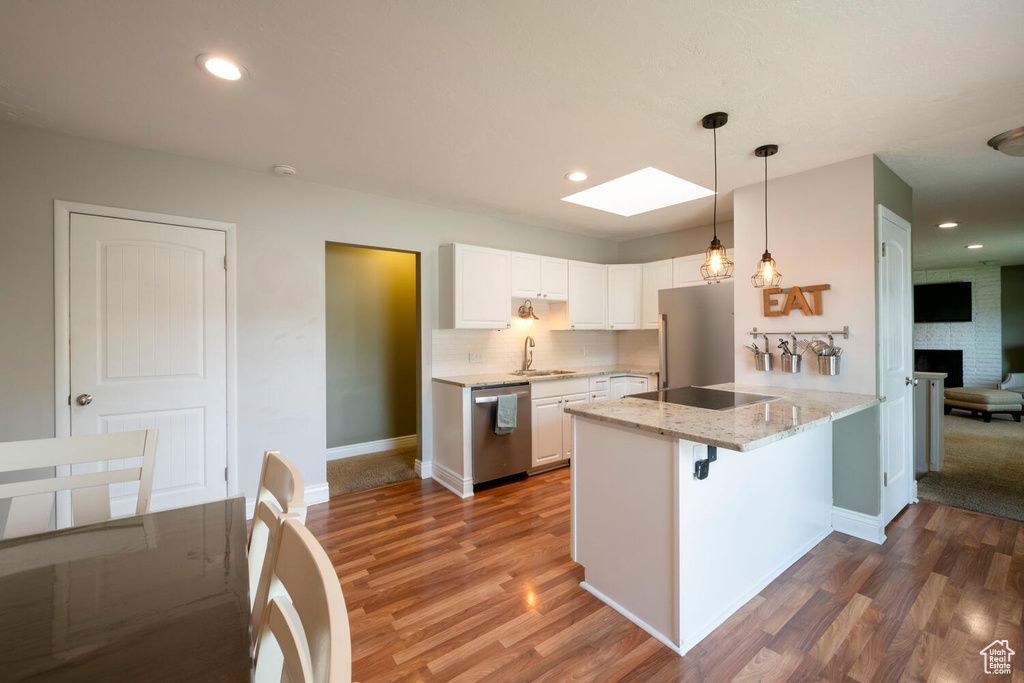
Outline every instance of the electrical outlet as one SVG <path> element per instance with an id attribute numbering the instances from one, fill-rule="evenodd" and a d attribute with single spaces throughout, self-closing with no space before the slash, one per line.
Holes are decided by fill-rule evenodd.
<path id="1" fill-rule="evenodd" d="M 483 361 L 483 356 L 482 352 L 476 351 L 470 351 L 469 354 L 469 363 L 479 363 Z"/>

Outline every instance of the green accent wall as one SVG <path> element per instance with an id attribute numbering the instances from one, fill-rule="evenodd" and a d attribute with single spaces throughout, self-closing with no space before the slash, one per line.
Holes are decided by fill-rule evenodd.
<path id="1" fill-rule="evenodd" d="M 879 407 L 874 407 L 837 420 L 833 422 L 833 505 L 842 508 L 874 516 L 881 512 L 880 438 Z"/>
<path id="2" fill-rule="evenodd" d="M 833 422 L 833 504 L 838 507 L 874 516 L 881 513 L 882 466 L 880 448 L 880 411 L 877 406 Z M 877 240 L 878 224 L 877 205 L 881 205 L 913 224 L 913 196 L 911 187 L 875 156 L 873 162 L 874 216 L 877 254 L 879 250 Z M 876 332 L 878 326 L 876 305 Z M 876 266 L 876 292 L 878 291 Z"/>
<path id="3" fill-rule="evenodd" d="M 326 267 L 327 447 L 331 448 L 416 434 L 417 430 L 417 255 L 412 253 L 358 247 L 327 243 L 326 248 Z"/>
<path id="4" fill-rule="evenodd" d="M 1024 373 L 1024 265 L 1001 267 L 1001 308 L 1002 330 L 1002 362 L 1003 376 L 1011 372 Z"/>

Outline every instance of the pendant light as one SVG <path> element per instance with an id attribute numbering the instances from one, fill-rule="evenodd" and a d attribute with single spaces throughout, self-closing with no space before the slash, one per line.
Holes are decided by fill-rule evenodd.
<path id="1" fill-rule="evenodd" d="M 726 249 L 717 237 L 717 129 L 724 126 L 728 120 L 728 114 L 720 111 L 705 116 L 702 120 L 703 128 L 713 130 L 714 140 L 714 202 L 713 225 L 714 236 L 709 247 L 706 252 L 706 259 L 701 268 L 701 275 L 708 283 L 721 281 L 732 277 L 734 265 L 727 257 Z"/>
<path id="2" fill-rule="evenodd" d="M 755 151 L 755 156 L 763 158 L 765 163 L 765 250 L 757 266 L 757 270 L 751 278 L 751 282 L 755 288 L 775 287 L 780 284 L 782 277 L 777 268 L 776 263 L 768 249 L 767 189 L 768 180 L 767 169 L 767 158 L 778 152 L 778 145 L 769 144 L 758 147 Z"/>

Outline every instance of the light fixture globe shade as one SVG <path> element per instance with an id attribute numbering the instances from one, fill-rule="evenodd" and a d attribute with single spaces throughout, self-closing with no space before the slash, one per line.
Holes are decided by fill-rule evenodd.
<path id="1" fill-rule="evenodd" d="M 763 255 L 757 266 L 757 270 L 751 278 L 751 282 L 755 288 L 776 287 L 781 283 L 782 275 L 778 270 L 775 261 L 767 250 Z"/>
<path id="2" fill-rule="evenodd" d="M 720 240 L 716 237 L 712 241 L 706 252 L 706 259 L 700 270 L 704 280 L 710 282 L 719 282 L 731 278 L 734 268 L 734 264 L 727 257 L 727 252 L 725 247 L 721 244 Z"/>

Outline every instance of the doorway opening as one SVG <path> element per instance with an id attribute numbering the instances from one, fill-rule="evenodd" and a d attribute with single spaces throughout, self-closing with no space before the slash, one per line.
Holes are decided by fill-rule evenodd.
<path id="1" fill-rule="evenodd" d="M 419 478 L 414 468 L 419 451 L 421 353 L 420 348 L 420 253 L 349 244 L 327 243 L 325 249 L 326 299 L 326 371 L 327 476 L 331 497 L 407 479 Z"/>

